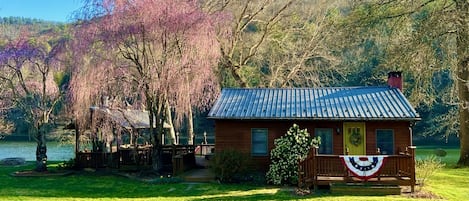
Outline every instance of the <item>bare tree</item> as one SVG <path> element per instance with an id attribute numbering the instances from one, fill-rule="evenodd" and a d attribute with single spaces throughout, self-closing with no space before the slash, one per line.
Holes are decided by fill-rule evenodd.
<path id="1" fill-rule="evenodd" d="M 469 132 L 469 111 L 467 107 L 469 100 L 469 87 L 467 83 L 469 79 L 469 30 L 469 2 L 464 0 L 433 0 L 415 1 L 391 0 L 389 1 L 354 1 L 351 5 L 351 11 L 345 16 L 349 19 L 344 24 L 344 37 L 357 38 L 372 37 L 387 49 L 384 64 L 398 70 L 404 70 L 409 73 L 414 81 L 414 85 L 410 87 L 411 102 L 417 103 L 432 104 L 441 95 L 446 102 L 458 104 L 459 135 L 461 147 L 461 153 L 458 165 L 469 166 L 469 142 L 468 138 Z M 443 71 L 451 72 L 455 86 L 447 90 L 445 96 L 433 88 L 432 83 L 435 73 Z"/>
<path id="2" fill-rule="evenodd" d="M 327 1 L 321 0 L 317 1 L 295 0 L 283 1 L 261 0 L 229 1 L 205 1 L 204 7 L 211 12 L 221 10 L 231 13 L 232 22 L 230 30 L 221 30 L 218 35 L 222 45 L 221 50 L 222 58 L 218 70 L 219 76 L 226 86 L 257 87 L 317 86 L 337 79 L 336 75 L 341 75 L 343 70 L 336 68 L 338 59 L 333 55 L 327 44 L 333 30 L 334 10 L 341 1 Z M 234 79 L 234 83 L 227 83 L 230 79 Z"/>

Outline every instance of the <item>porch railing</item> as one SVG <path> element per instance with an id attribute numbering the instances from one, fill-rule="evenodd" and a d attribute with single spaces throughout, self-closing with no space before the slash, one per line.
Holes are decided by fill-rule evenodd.
<path id="1" fill-rule="evenodd" d="M 147 168 L 151 168 L 152 160 L 152 146 L 123 146 L 118 149 L 113 149 L 113 152 L 99 152 L 85 151 L 76 153 L 76 161 L 78 166 L 84 168 L 120 168 L 124 167 L 137 170 Z M 170 166 L 174 175 L 178 174 L 184 171 L 195 167 L 195 145 L 164 145 L 161 149 L 161 154 L 163 166 Z"/>
<path id="2" fill-rule="evenodd" d="M 309 154 L 305 160 L 299 161 L 298 181 L 299 187 L 309 187 L 313 186 L 315 190 L 320 182 L 338 182 L 336 181 L 345 182 L 354 182 L 353 175 L 350 174 L 344 165 L 343 165 L 339 155 L 326 155 L 318 154 L 317 149 L 315 148 L 310 150 Z M 415 147 L 407 147 L 404 152 L 401 152 L 397 155 L 388 155 L 385 163 L 376 178 L 371 181 L 381 183 L 388 183 L 392 182 L 401 185 L 407 185 L 411 187 L 411 191 L 414 192 L 415 180 Z"/>

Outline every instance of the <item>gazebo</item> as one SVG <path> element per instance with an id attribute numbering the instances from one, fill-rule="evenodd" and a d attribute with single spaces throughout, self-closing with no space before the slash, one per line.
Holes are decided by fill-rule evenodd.
<path id="1" fill-rule="evenodd" d="M 129 169 L 135 170 L 151 168 L 153 146 L 151 142 L 150 128 L 148 111 L 142 110 L 134 110 L 117 108 L 99 107 L 90 107 L 90 114 L 89 129 L 82 133 L 77 133 L 76 155 L 76 159 L 79 166 L 85 168 L 106 168 Z M 172 166 L 173 172 L 178 172 L 182 169 L 186 169 L 195 165 L 194 149 L 194 145 L 183 145 L 165 144 L 165 138 L 163 134 L 162 141 L 162 161 L 165 166 Z M 172 127 L 165 122 L 163 128 L 168 129 Z M 175 167 L 174 163 L 178 163 Z"/>

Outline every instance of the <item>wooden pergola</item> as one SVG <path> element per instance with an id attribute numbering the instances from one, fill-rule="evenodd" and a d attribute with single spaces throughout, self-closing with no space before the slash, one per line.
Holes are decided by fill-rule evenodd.
<path id="1" fill-rule="evenodd" d="M 76 161 L 79 166 L 83 168 L 111 168 L 137 170 L 146 169 L 151 169 L 153 146 L 150 141 L 150 136 L 148 132 L 150 126 L 149 124 L 148 111 L 119 109 L 103 107 L 92 107 L 90 110 L 90 126 L 86 133 L 77 133 L 76 156 Z M 162 161 L 164 166 L 171 166 L 172 172 L 175 174 L 192 167 L 195 166 L 194 145 L 185 145 L 161 144 L 161 153 Z M 169 128 L 169 125 L 165 123 L 164 128 Z"/>

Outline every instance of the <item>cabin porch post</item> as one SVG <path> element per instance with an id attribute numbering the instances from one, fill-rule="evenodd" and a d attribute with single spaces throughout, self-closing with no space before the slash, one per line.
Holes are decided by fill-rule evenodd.
<path id="1" fill-rule="evenodd" d="M 410 171 L 411 173 L 410 178 L 411 192 L 414 193 L 416 181 L 415 166 L 415 151 L 416 147 L 414 146 L 409 146 L 408 149 L 409 153 L 411 157 L 411 167 Z"/>

